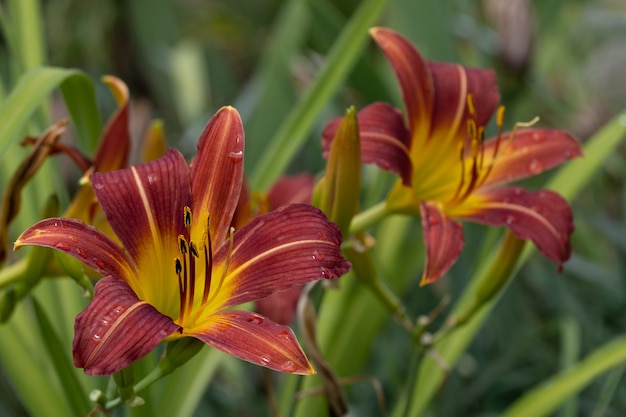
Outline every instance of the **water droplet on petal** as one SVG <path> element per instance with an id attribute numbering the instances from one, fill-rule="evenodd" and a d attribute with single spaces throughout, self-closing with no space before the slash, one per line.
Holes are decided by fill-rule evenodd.
<path id="1" fill-rule="evenodd" d="M 513 224 L 516 220 L 515 216 L 511 215 L 507 215 L 505 216 L 504 216 L 503 220 L 505 224 L 509 225 Z"/>
<path id="2" fill-rule="evenodd" d="M 313 260 L 317 260 L 321 261 L 324 260 L 325 255 L 324 254 L 324 253 L 317 250 L 314 250 L 312 257 Z"/>
<path id="3" fill-rule="evenodd" d="M 101 259 L 98 259 L 94 258 L 93 260 L 96 265 L 101 269 L 104 269 L 106 265 Z"/>
<path id="4" fill-rule="evenodd" d="M 318 232 L 318 239 L 324 241 L 328 240 L 327 239 L 327 237 L 325 233 L 323 232 Z"/>
<path id="5" fill-rule="evenodd" d="M 439 216 L 434 214 L 430 214 L 429 216 L 428 214 L 428 224 L 432 226 L 438 225 L 441 221 L 440 217 Z"/>
<path id="6" fill-rule="evenodd" d="M 236 163 L 238 163 L 242 161 L 244 156 L 243 151 L 239 150 L 241 151 L 234 151 L 229 153 L 229 156 L 230 160 Z"/>
<path id="7" fill-rule="evenodd" d="M 537 142 L 545 140 L 545 134 L 538 132 L 536 132 L 532 134 L 532 139 Z"/>
<path id="8" fill-rule="evenodd" d="M 336 274 L 328 268 L 322 267 L 321 270 L 321 276 L 326 279 L 331 279 L 336 277 Z"/>
<path id="9" fill-rule="evenodd" d="M 260 360 L 263 365 L 266 365 L 270 363 L 270 358 L 266 356 L 262 356 L 261 355 Z"/>
<path id="10" fill-rule="evenodd" d="M 263 323 L 263 319 L 259 316 L 252 316 L 247 319 L 247 320 L 249 323 L 256 324 L 261 324 Z"/>
<path id="11" fill-rule="evenodd" d="M 101 339 L 102 338 L 100 334 L 98 333 L 94 333 L 92 337 L 93 340 L 99 342 Z"/>
<path id="12" fill-rule="evenodd" d="M 281 366 L 281 371 L 291 373 L 291 372 L 295 372 L 297 370 L 297 366 L 296 365 L 293 361 L 289 360 L 286 360 Z"/>
<path id="13" fill-rule="evenodd" d="M 112 310 L 113 314 L 115 314 L 117 316 L 121 315 L 122 313 L 125 309 L 123 306 L 117 306 Z"/>
<path id="14" fill-rule="evenodd" d="M 544 167 L 542 163 L 537 159 L 532 159 L 528 167 L 529 172 L 532 174 L 537 174 L 543 171 Z"/>
<path id="15" fill-rule="evenodd" d="M 78 243 L 79 241 L 77 237 L 73 235 L 69 235 L 70 240 L 75 243 Z"/>
<path id="16" fill-rule="evenodd" d="M 286 330 L 282 330 L 284 331 L 280 331 L 277 335 L 279 338 L 287 340 L 290 339 L 290 332 Z"/>
<path id="17" fill-rule="evenodd" d="M 86 259 L 88 256 L 86 252 L 81 248 L 76 248 L 76 252 L 81 258 Z"/>
<path id="18" fill-rule="evenodd" d="M 58 242 L 54 244 L 54 246 L 55 248 L 63 251 L 69 251 L 70 249 L 69 245 L 63 242 Z"/>

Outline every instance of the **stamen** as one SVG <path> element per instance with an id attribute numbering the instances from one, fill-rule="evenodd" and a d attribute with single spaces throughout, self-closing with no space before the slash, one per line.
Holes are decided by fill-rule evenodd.
<path id="1" fill-rule="evenodd" d="M 175 271 L 178 277 L 179 289 L 179 317 L 182 319 L 185 309 L 184 310 L 185 302 L 184 278 L 181 274 L 183 269 L 180 259 L 176 257 L 175 262 Z"/>
<path id="2" fill-rule="evenodd" d="M 195 277 L 196 273 L 195 266 L 195 259 L 199 257 L 197 250 L 194 243 L 190 241 L 189 245 L 189 249 L 192 256 L 189 257 L 189 294 L 187 307 L 187 311 L 191 311 L 193 308 L 193 304 L 195 296 Z"/>
<path id="3" fill-rule="evenodd" d="M 191 226 L 192 220 L 192 214 L 191 210 L 189 206 L 185 206 L 184 209 L 184 223 L 186 228 L 188 228 Z"/>
<path id="4" fill-rule="evenodd" d="M 189 287 L 188 279 L 189 275 L 188 264 L 187 260 L 188 256 L 188 246 L 184 236 L 179 234 L 178 238 L 180 251 L 183 256 L 182 265 L 180 268 L 177 266 L 176 270 L 180 270 L 183 273 L 182 276 L 179 273 L 180 301 L 180 321 L 184 320 L 187 310 L 187 295 Z M 177 261 L 180 262 L 177 257 Z"/>
<path id="5" fill-rule="evenodd" d="M 219 281 L 218 280 L 218 285 L 211 298 L 206 302 L 210 302 L 214 299 L 221 289 L 222 286 L 228 271 L 230 261 L 234 243 L 234 231 L 235 231 L 234 227 L 230 227 L 229 234 L 229 246 L 225 263 L 224 269 L 221 277 Z"/>
<path id="6" fill-rule="evenodd" d="M 212 275 L 212 245 L 209 231 L 210 215 L 207 216 L 206 232 L 204 233 L 203 240 L 205 242 L 204 246 L 205 272 L 205 279 L 204 290 L 202 300 L 202 305 L 206 304 L 210 292 Z"/>
<path id="7" fill-rule="evenodd" d="M 475 111 L 475 105 L 474 101 L 473 96 L 472 94 L 467 94 L 466 101 L 467 106 L 469 114 L 473 116 L 475 116 L 476 112 Z"/>

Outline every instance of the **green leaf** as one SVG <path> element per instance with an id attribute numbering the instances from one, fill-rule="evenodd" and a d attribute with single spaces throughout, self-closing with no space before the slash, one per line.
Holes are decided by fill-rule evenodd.
<path id="1" fill-rule="evenodd" d="M 562 403 L 585 386 L 602 373 L 614 367 L 626 362 L 626 335 L 612 341 L 597 349 L 574 367 L 561 372 L 530 391 L 520 398 L 504 413 L 502 417 L 523 417 L 527 416 L 540 417 L 548 415 Z"/>
<path id="2" fill-rule="evenodd" d="M 13 90 L 6 99 L 0 105 L 0 158 L 4 155 L 6 149 L 16 141 L 24 130 L 31 116 L 55 88 L 60 87 L 67 101 L 69 110 L 82 143 L 89 144 L 89 148 L 94 148 L 100 133 L 100 119 L 95 99 L 95 94 L 91 80 L 83 73 L 77 70 L 48 67 L 39 67 L 29 71 L 22 76 Z"/>
<path id="3" fill-rule="evenodd" d="M 44 346 L 47 351 L 50 360 L 63 387 L 63 393 L 75 416 L 80 417 L 87 415 L 91 409 L 91 405 L 85 392 L 76 376 L 75 369 L 69 360 L 67 354 L 56 333 L 53 328 L 48 316 L 35 298 L 33 298 L 33 305 L 42 339 L 45 340 Z"/>
<path id="4" fill-rule="evenodd" d="M 365 0 L 359 7 L 347 24 L 329 53 L 324 67 L 312 86 L 297 104 L 268 145 L 263 155 L 256 166 L 250 178 L 252 188 L 260 191 L 267 190 L 272 183 L 280 176 L 293 156 L 304 142 L 318 116 L 325 105 L 336 92 L 359 57 L 368 38 L 368 28 L 374 24 L 382 12 L 387 0 Z"/>

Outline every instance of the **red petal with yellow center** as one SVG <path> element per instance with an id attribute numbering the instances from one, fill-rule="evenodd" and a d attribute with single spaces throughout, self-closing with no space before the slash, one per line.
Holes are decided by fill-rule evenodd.
<path id="1" fill-rule="evenodd" d="M 270 209 L 274 209 L 286 204 L 293 203 L 305 203 L 307 204 L 311 202 L 312 194 L 315 181 L 314 177 L 309 174 L 300 174 L 300 175 L 289 177 L 282 177 L 277 180 L 269 191 L 267 196 Z"/>
<path id="2" fill-rule="evenodd" d="M 465 218 L 476 222 L 493 226 L 505 226 L 519 238 L 531 240 L 545 256 L 560 265 L 569 258 L 571 250 L 569 240 L 574 228 L 573 218 L 571 208 L 566 200 L 558 194 L 552 191 L 546 190 L 531 192 L 519 187 L 508 187 L 483 191 L 476 196 L 483 200 L 475 214 L 462 216 Z"/>
<path id="3" fill-rule="evenodd" d="M 206 322 L 202 323 L 202 329 L 184 333 L 193 336 L 218 349 L 243 360 L 278 371 L 283 372 L 306 375 L 315 373 L 292 331 L 289 327 L 277 324 L 257 314 L 244 311 L 228 311 L 211 315 Z"/>
<path id="4" fill-rule="evenodd" d="M 373 163 L 385 170 L 395 173 L 402 177 L 404 185 L 411 185 L 412 162 L 409 155 L 410 137 L 403 120 L 402 114 L 396 109 L 386 103 L 378 102 L 364 108 L 357 115 L 361 145 L 361 157 L 363 163 Z M 326 157 L 339 126 L 343 118 L 337 118 L 330 122 L 325 128 L 322 134 L 322 145 Z"/>
<path id="5" fill-rule="evenodd" d="M 422 202 L 420 206 L 424 239 L 426 248 L 426 261 L 424 271 L 421 282 L 421 286 L 434 282 L 447 272 L 459 257 L 463 247 L 464 242 L 462 225 L 439 210 L 435 204 L 426 202 Z"/>
<path id="6" fill-rule="evenodd" d="M 260 299 L 274 292 L 288 289 L 314 280 L 338 278 L 349 270 L 351 264 L 342 257 L 340 249 L 341 236 L 337 227 L 328 221 L 322 212 L 316 208 L 305 204 L 290 204 L 256 218 L 234 234 L 234 244 L 228 270 L 221 293 L 228 294 L 228 299 L 216 300 L 216 310 Z M 221 250 L 214 254 L 214 265 L 223 265 L 229 248 L 223 246 Z"/>
<path id="7" fill-rule="evenodd" d="M 488 167 L 493 164 L 488 177 L 482 186 L 488 186 L 513 181 L 537 174 L 554 167 L 572 158 L 582 156 L 582 147 L 578 141 L 569 134 L 561 130 L 551 129 L 534 128 L 517 130 L 512 138 L 510 132 L 504 133 L 499 141 L 494 137 L 484 144 L 484 167 Z M 493 156 L 497 148 L 497 155 L 494 163 Z"/>
<path id="8" fill-rule="evenodd" d="M 431 117 L 433 110 L 435 92 L 433 86 L 433 80 L 426 62 L 412 44 L 401 35 L 389 29 L 377 27 L 370 30 L 370 33 L 387 57 L 398 78 L 406 108 L 409 129 L 414 137 L 425 138 L 429 135 Z"/>
<path id="9" fill-rule="evenodd" d="M 27 245 L 34 245 L 48 247 L 60 250 L 74 257 L 100 273 L 104 275 L 111 275 L 126 279 L 134 274 L 135 270 L 131 260 L 129 260 L 125 252 L 120 249 L 117 244 L 99 230 L 78 220 L 66 218 L 48 218 L 33 225 L 24 231 L 15 243 L 15 248 Z"/>
<path id="10" fill-rule="evenodd" d="M 242 123 L 238 113 L 233 107 L 222 107 L 208 123 L 200 137 L 198 144 L 198 153 L 193 161 L 190 174 L 193 199 L 193 207 L 196 216 L 203 216 L 207 213 L 211 215 L 210 228 L 210 235 L 215 241 L 217 248 L 223 242 L 227 235 L 240 194 L 243 178 L 243 163 L 244 133 Z"/>
<path id="11" fill-rule="evenodd" d="M 144 356 L 164 339 L 179 329 L 169 317 L 163 315 L 146 302 L 140 301 L 124 281 L 114 277 L 107 277 L 100 280 L 96 285 L 94 298 L 85 311 L 77 316 L 75 324 L 75 335 L 73 343 L 74 361 L 75 366 L 83 368 L 88 375 L 111 375 Z"/>
<path id="12" fill-rule="evenodd" d="M 166 275 L 164 271 L 174 271 L 174 258 L 178 253 L 178 235 L 184 233 L 184 207 L 191 203 L 187 164 L 181 154 L 175 150 L 169 150 L 163 157 L 151 162 L 126 169 L 104 174 L 95 173 L 92 177 L 92 183 L 98 199 L 112 228 L 135 263 L 139 273 L 136 279 L 144 277 L 154 283 L 153 287 L 171 285 L 163 288 L 163 292 L 175 291 L 176 285 L 175 280 L 155 281 Z M 139 287 L 138 283 L 129 283 L 137 291 Z"/>
<path id="13" fill-rule="evenodd" d="M 435 95 L 432 120 L 431 136 L 445 136 L 452 135 L 464 139 L 467 135 L 467 119 L 474 119 L 478 126 L 485 126 L 493 114 L 500 99 L 495 71 L 482 69 L 466 67 L 456 64 L 440 62 L 429 62 L 429 66 L 433 80 Z M 471 95 L 474 105 L 474 115 L 472 115 L 467 106 L 468 95 Z"/>

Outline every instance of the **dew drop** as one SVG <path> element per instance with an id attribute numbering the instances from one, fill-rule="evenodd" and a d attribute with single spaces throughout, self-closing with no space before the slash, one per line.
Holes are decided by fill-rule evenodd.
<path id="1" fill-rule="evenodd" d="M 532 134 L 532 139 L 537 142 L 543 141 L 545 139 L 545 135 L 542 133 L 536 132 Z"/>
<path id="2" fill-rule="evenodd" d="M 124 310 L 124 307 L 122 306 L 116 306 L 116 307 L 112 309 L 112 313 L 118 316 L 121 315 Z"/>
<path id="3" fill-rule="evenodd" d="M 79 240 L 76 236 L 72 235 L 69 235 L 70 240 L 75 243 L 78 243 L 79 241 Z"/>
<path id="4" fill-rule="evenodd" d="M 94 333 L 92 337 L 93 340 L 99 342 L 101 339 L 101 335 L 98 333 Z"/>
<path id="5" fill-rule="evenodd" d="M 76 251 L 79 256 L 84 259 L 86 259 L 88 256 L 86 252 L 81 248 L 77 248 Z"/>
<path id="6" fill-rule="evenodd" d="M 297 366 L 296 365 L 293 361 L 289 360 L 288 360 L 284 362 L 281 367 L 281 371 L 291 373 L 296 371 L 297 370 Z"/>
<path id="7" fill-rule="evenodd" d="M 108 316 L 104 316 L 100 321 L 100 323 L 104 326 L 109 326 L 111 322 L 111 318 Z"/>
<path id="8" fill-rule="evenodd" d="M 324 254 L 324 253 L 317 250 L 314 250 L 312 257 L 313 260 L 317 260 L 321 261 L 324 260 L 325 255 Z"/>
<path id="9" fill-rule="evenodd" d="M 335 278 L 336 276 L 331 270 L 323 267 L 321 269 L 321 275 L 323 278 L 330 279 Z"/>
<path id="10" fill-rule="evenodd" d="M 96 265 L 101 269 L 104 269 L 106 265 L 105 264 L 101 259 L 94 258 L 93 260 Z"/>
<path id="11" fill-rule="evenodd" d="M 440 217 L 434 214 L 430 214 L 429 216 L 428 214 L 428 223 L 430 226 L 434 226 L 440 224 L 441 222 L 441 221 Z"/>
<path id="12" fill-rule="evenodd" d="M 54 244 L 54 246 L 55 248 L 63 251 L 69 251 L 70 249 L 69 245 L 63 242 L 58 242 Z"/>
<path id="13" fill-rule="evenodd" d="M 505 224 L 509 225 L 513 224 L 516 220 L 515 216 L 511 215 L 508 215 L 504 216 L 503 220 L 505 223 Z"/>
<path id="14" fill-rule="evenodd" d="M 261 317 L 257 316 L 252 316 L 247 319 L 247 320 L 249 323 L 256 324 L 261 324 L 263 323 L 263 319 Z"/>
<path id="15" fill-rule="evenodd" d="M 543 171 L 544 170 L 544 166 L 543 165 L 540 161 L 536 159 L 532 159 L 528 167 L 529 172 L 532 174 L 537 174 Z"/>
<path id="16" fill-rule="evenodd" d="M 241 151 L 234 151 L 229 153 L 229 157 L 232 162 L 238 163 L 242 161 L 243 159 L 243 151 L 239 150 Z"/>
<path id="17" fill-rule="evenodd" d="M 327 237 L 325 233 L 323 232 L 318 232 L 318 239 L 323 241 L 327 241 L 328 238 Z"/>
<path id="18" fill-rule="evenodd" d="M 261 355 L 260 360 L 262 364 L 262 365 L 266 365 L 270 363 L 270 358 L 266 356 L 262 356 Z"/>
<path id="19" fill-rule="evenodd" d="M 290 334 L 287 330 L 283 330 L 277 334 L 278 337 L 282 339 L 287 340 L 290 338 Z"/>

